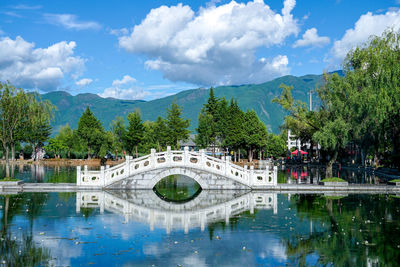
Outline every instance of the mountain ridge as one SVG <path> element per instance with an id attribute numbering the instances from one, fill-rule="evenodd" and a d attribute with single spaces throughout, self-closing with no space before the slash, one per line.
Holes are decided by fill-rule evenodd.
<path id="1" fill-rule="evenodd" d="M 42 99 L 46 99 L 53 103 L 58 109 L 55 113 L 55 119 L 52 124 L 54 128 L 54 132 L 58 132 L 61 126 L 69 123 L 72 128 L 76 128 L 78 120 L 88 105 L 98 119 L 99 118 L 105 128 L 108 129 L 111 122 L 117 115 L 126 118 L 127 114 L 138 108 L 141 112 L 143 121 L 150 120 L 155 121 L 158 116 L 166 117 L 166 109 L 174 99 L 183 109 L 183 116 L 191 120 L 190 130 L 194 131 L 197 126 L 197 119 L 199 111 L 208 98 L 209 93 L 209 89 L 203 88 L 184 90 L 173 95 L 149 101 L 139 100 L 127 100 L 111 98 L 103 98 L 97 94 L 87 93 L 78 94 L 74 96 L 67 92 L 63 91 L 54 91 L 42 95 Z M 280 85 L 284 83 L 289 86 L 293 86 L 293 96 L 297 99 L 304 101 L 308 103 L 307 96 L 308 91 L 313 89 L 317 86 L 321 85 L 323 79 L 322 75 L 309 74 L 309 75 L 300 76 L 286 75 L 264 83 L 258 84 L 250 84 L 226 86 L 219 86 L 214 88 L 215 97 L 225 97 L 228 101 L 232 98 L 237 99 L 239 105 L 243 110 L 250 109 L 254 109 L 260 118 L 266 125 L 269 132 L 277 133 L 285 115 L 284 110 L 277 104 L 271 102 L 273 98 L 279 96 L 281 93 Z"/>

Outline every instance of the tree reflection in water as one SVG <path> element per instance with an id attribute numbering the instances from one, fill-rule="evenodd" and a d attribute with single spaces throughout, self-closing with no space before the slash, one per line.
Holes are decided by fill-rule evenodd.
<path id="1" fill-rule="evenodd" d="M 0 264 L 7 266 L 33 266 L 48 265 L 52 258 L 49 249 L 37 246 L 33 238 L 32 229 L 34 219 L 40 214 L 42 205 L 47 201 L 47 194 L 29 194 L 28 196 L 22 197 L 18 195 L 7 195 L 2 197 L 3 208 L 1 224 L 0 255 Z M 9 231 L 10 223 L 15 216 L 21 214 L 22 210 L 26 210 L 28 213 L 27 217 L 29 218 L 30 230 L 17 235 L 14 232 L 12 236 Z M 26 209 L 22 209 L 22 207 L 26 207 Z"/>
<path id="2" fill-rule="evenodd" d="M 158 182 L 152 190 L 161 198 L 166 201 L 181 203 L 189 202 L 198 196 L 202 190 L 200 185 L 196 181 L 189 177 L 182 175 L 173 175 L 166 177 Z"/>
<path id="3" fill-rule="evenodd" d="M 314 256 L 319 254 L 316 264 L 328 265 L 333 264 L 339 266 L 361 266 L 370 265 L 391 266 L 395 262 L 400 262 L 400 213 L 398 208 L 400 203 L 399 199 L 384 195 L 352 195 L 344 198 L 309 195 L 296 195 L 291 200 L 291 207 L 297 209 L 299 218 L 321 223 L 324 227 L 318 229 L 308 236 L 296 236 L 286 240 L 288 256 L 298 265 L 310 265 L 309 259 Z"/>

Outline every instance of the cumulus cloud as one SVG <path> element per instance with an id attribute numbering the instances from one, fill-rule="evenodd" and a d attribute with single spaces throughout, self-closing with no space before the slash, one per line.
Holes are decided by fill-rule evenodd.
<path id="1" fill-rule="evenodd" d="M 136 79 L 128 75 L 125 75 L 121 80 L 117 80 L 119 79 L 113 81 L 112 86 L 119 86 L 132 83 L 136 82 Z"/>
<path id="2" fill-rule="evenodd" d="M 5 37 L 0 40 L 0 80 L 8 80 L 15 85 L 21 87 L 46 91 L 56 90 L 63 78 L 68 74 L 75 79 L 81 74 L 84 69 L 85 60 L 78 56 L 74 56 L 74 49 L 76 46 L 76 42 L 60 42 L 45 48 L 35 48 L 34 43 L 30 43 L 18 36 L 15 40 Z"/>
<path id="3" fill-rule="evenodd" d="M 92 21 L 82 21 L 78 20 L 77 16 L 72 14 L 45 14 L 44 16 L 47 22 L 51 24 L 63 27 L 67 29 L 76 30 L 97 30 L 101 28 L 101 26 L 99 23 Z"/>
<path id="4" fill-rule="evenodd" d="M 316 28 L 312 28 L 310 29 L 309 29 L 303 34 L 302 39 L 297 40 L 294 44 L 293 46 L 294 48 L 298 47 L 311 46 L 320 47 L 326 45 L 330 43 L 330 37 L 318 36 L 317 30 Z"/>
<path id="5" fill-rule="evenodd" d="M 105 98 L 110 97 L 118 99 L 122 99 L 135 100 L 142 99 L 150 95 L 150 92 L 144 90 L 134 85 L 136 81 L 136 79 L 128 75 L 126 75 L 120 80 L 114 80 L 111 87 L 105 89 L 103 93 L 99 94 L 100 96 Z"/>
<path id="6" fill-rule="evenodd" d="M 289 35 L 298 35 L 299 27 L 291 12 L 295 5 L 295 0 L 285 0 L 281 14 L 275 12 L 261 0 L 254 0 L 246 4 L 233 1 L 219 6 L 211 5 L 201 8 L 196 14 L 189 6 L 180 4 L 171 7 L 163 6 L 152 10 L 140 24 L 135 26 L 130 34 L 119 37 L 119 46 L 129 52 L 147 55 L 148 59 L 145 64 L 148 68 L 161 71 L 165 77 L 172 81 L 181 81 L 203 85 L 237 84 L 255 82 L 261 82 L 288 73 L 288 60 L 285 55 L 271 56 L 267 58 L 257 59 L 256 54 L 258 48 L 281 45 Z"/>
<path id="7" fill-rule="evenodd" d="M 84 78 L 80 80 L 75 83 L 77 85 L 81 87 L 84 87 L 90 85 L 93 81 L 92 79 L 88 78 Z"/>
<path id="8" fill-rule="evenodd" d="M 400 26 L 400 10 L 395 11 L 389 11 L 383 14 L 374 14 L 369 12 L 361 16 L 355 24 L 354 28 L 347 30 L 342 39 L 335 41 L 333 47 L 331 51 L 335 60 L 343 60 L 349 51 L 357 46 L 367 42 L 371 35 L 380 36 L 387 28 L 392 28 L 395 30 L 399 30 Z"/>

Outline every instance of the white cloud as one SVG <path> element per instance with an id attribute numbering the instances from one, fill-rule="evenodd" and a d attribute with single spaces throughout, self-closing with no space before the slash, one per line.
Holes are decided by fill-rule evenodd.
<path id="1" fill-rule="evenodd" d="M 130 32 L 129 31 L 127 28 L 122 28 L 120 29 L 110 29 L 109 32 L 111 35 L 119 36 L 126 35 Z"/>
<path id="2" fill-rule="evenodd" d="M 331 51 L 333 56 L 336 60 L 343 60 L 349 51 L 357 46 L 367 42 L 371 35 L 379 36 L 387 29 L 391 27 L 395 30 L 398 30 L 400 27 L 400 10 L 395 11 L 389 11 L 384 14 L 373 14 L 369 12 L 361 16 L 355 24 L 354 28 L 348 29 L 342 39 L 335 41 L 333 47 Z"/>
<path id="3" fill-rule="evenodd" d="M 75 84 L 81 87 L 84 87 L 90 85 L 93 81 L 92 79 L 88 78 L 84 78 L 76 82 L 75 83 Z"/>
<path id="4" fill-rule="evenodd" d="M 111 88 L 106 88 L 103 93 L 99 94 L 100 96 L 105 98 L 109 97 L 119 99 L 136 100 L 140 100 L 145 98 L 145 97 L 150 95 L 151 93 L 138 88 L 131 87 L 125 89 L 117 87 L 109 87 Z"/>
<path id="5" fill-rule="evenodd" d="M 294 44 L 293 46 L 294 48 L 298 47 L 311 46 L 320 47 L 326 45 L 330 43 L 330 37 L 318 36 L 317 30 L 316 28 L 312 28 L 310 29 L 309 29 L 303 34 L 302 39 L 297 40 Z"/>
<path id="6" fill-rule="evenodd" d="M 24 10 L 35 10 L 40 9 L 43 7 L 39 5 L 35 5 L 29 6 L 31 5 L 18 4 L 20 5 L 16 5 L 12 7 L 13 9 Z"/>
<path id="7" fill-rule="evenodd" d="M 44 16 L 48 23 L 64 27 L 67 29 L 78 30 L 97 30 L 101 28 L 101 26 L 99 23 L 92 21 L 79 21 L 76 15 L 70 14 L 45 14 Z"/>
<path id="8" fill-rule="evenodd" d="M 62 79 L 68 74 L 75 79 L 81 74 L 84 69 L 85 60 L 78 56 L 74 56 L 74 50 L 76 43 L 72 41 L 68 42 L 63 41 L 52 45 L 46 48 L 35 48 L 34 43 L 30 43 L 18 36 L 14 41 L 8 37 L 0 39 L 0 80 L 8 80 L 16 86 L 32 89 L 38 89 L 44 91 L 56 90 L 60 84 Z"/>
<path id="9" fill-rule="evenodd" d="M 254 82 L 262 82 L 287 73 L 288 58 L 284 55 L 274 56 L 261 60 L 256 58 L 256 51 L 261 47 L 269 47 L 283 44 L 286 38 L 291 35 L 297 35 L 299 28 L 297 21 L 291 13 L 296 3 L 294 0 L 285 0 L 281 15 L 275 12 L 261 0 L 255 0 L 246 4 L 231 1 L 230 3 L 217 6 L 211 5 L 201 8 L 196 14 L 190 7 L 179 4 L 171 7 L 163 6 L 152 10 L 140 24 L 135 26 L 130 35 L 125 35 L 119 38 L 119 45 L 128 52 L 144 54 L 149 58 L 145 63 L 148 68 L 161 71 L 165 77 L 172 81 L 181 81 L 203 85 L 239 84 Z"/>
<path id="10" fill-rule="evenodd" d="M 105 98 L 110 97 L 118 99 L 122 99 L 135 100 L 142 99 L 151 94 L 150 92 L 144 90 L 133 85 L 131 84 L 136 82 L 136 79 L 128 75 L 126 75 L 120 80 L 117 79 L 112 82 L 112 86 L 110 87 L 105 89 L 103 93 L 99 94 L 100 96 Z"/>
<path id="11" fill-rule="evenodd" d="M 119 79 L 113 81 L 112 86 L 119 86 L 132 83 L 137 81 L 136 80 L 136 79 L 128 75 L 125 75 L 121 80 L 117 80 Z"/>

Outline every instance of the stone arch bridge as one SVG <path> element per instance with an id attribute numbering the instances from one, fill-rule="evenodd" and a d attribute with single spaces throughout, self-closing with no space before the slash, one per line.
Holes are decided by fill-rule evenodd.
<path id="1" fill-rule="evenodd" d="M 206 155 L 205 150 L 200 150 L 199 152 L 189 151 L 187 146 L 183 150 L 173 151 L 168 146 L 167 151 L 156 153 L 156 149 L 151 149 L 151 154 L 135 159 L 128 155 L 125 162 L 110 168 L 102 166 L 99 171 L 88 170 L 86 165 L 83 170 L 79 165 L 77 168 L 77 185 L 86 187 L 101 188 L 124 189 L 151 189 L 162 179 L 170 175 L 180 174 L 185 175 L 193 179 L 200 184 L 202 189 L 247 189 L 268 188 L 277 185 L 277 167 L 257 170 L 252 167 L 248 168 L 247 166 L 241 167 L 234 164 L 230 161 L 230 157 L 224 157 L 220 159 Z"/>

